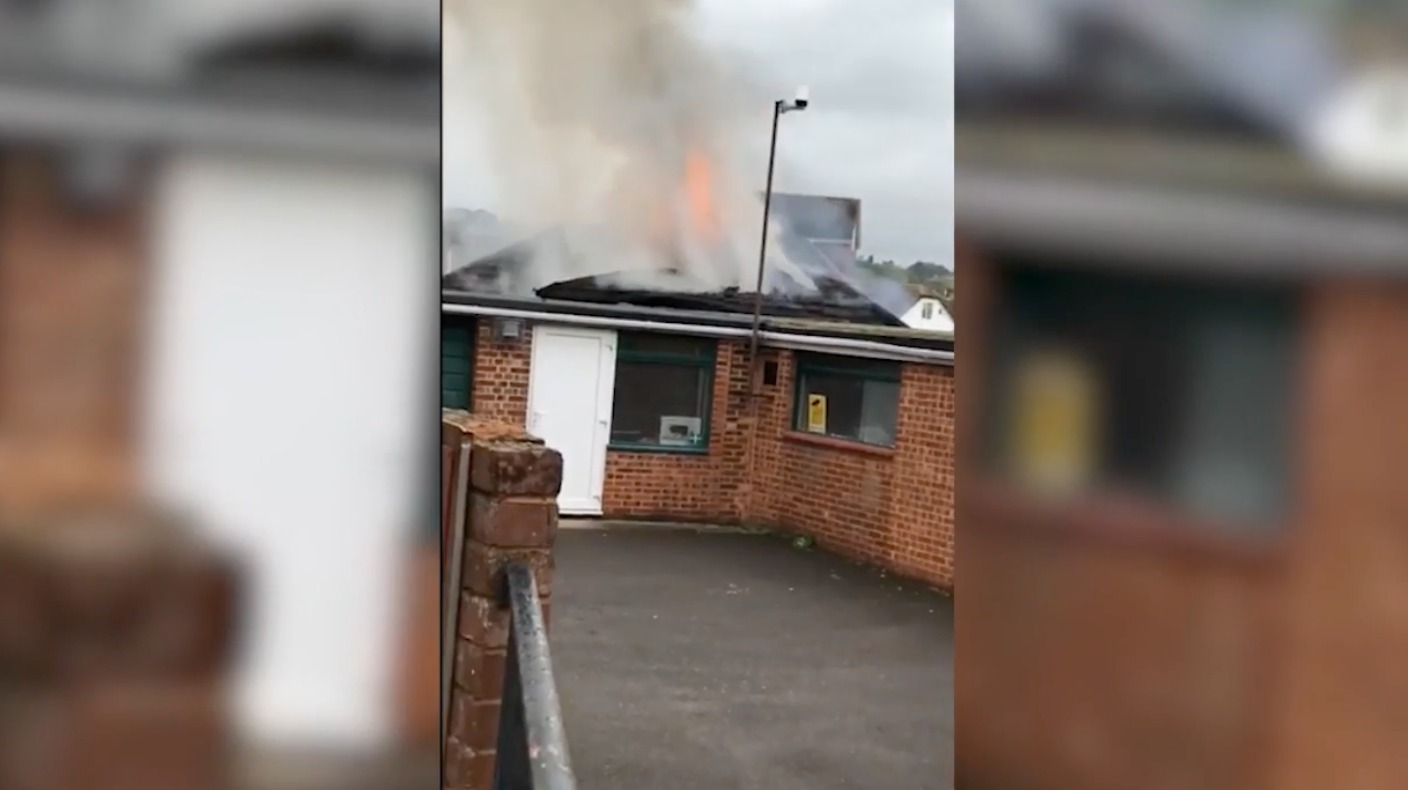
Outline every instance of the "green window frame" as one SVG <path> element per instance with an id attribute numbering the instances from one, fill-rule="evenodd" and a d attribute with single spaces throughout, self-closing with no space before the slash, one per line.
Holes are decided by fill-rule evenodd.
<path id="1" fill-rule="evenodd" d="M 793 402 L 792 427 L 795 431 L 873 446 L 893 448 L 896 441 L 902 368 L 899 362 L 816 354 L 798 353 Z M 814 422 L 810 400 L 814 394 L 824 399 L 820 409 L 820 423 Z"/>
<path id="2" fill-rule="evenodd" d="M 609 449 L 645 452 L 707 454 L 711 434 L 710 415 L 712 408 L 717 342 L 711 339 L 679 335 L 622 332 L 618 335 L 613 413 Z M 698 419 L 698 431 L 675 443 L 663 443 L 660 434 L 671 407 L 685 420 Z M 677 422 L 680 430 L 688 430 L 687 426 Z M 687 402 L 690 408 L 677 408 Z"/>
<path id="3" fill-rule="evenodd" d="M 472 401 L 474 342 L 475 325 L 471 322 L 445 320 L 441 328 L 441 408 L 470 409 Z"/>

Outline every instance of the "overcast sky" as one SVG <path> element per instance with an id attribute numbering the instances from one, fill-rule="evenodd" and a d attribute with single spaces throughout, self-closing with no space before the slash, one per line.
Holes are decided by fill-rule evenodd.
<path id="1" fill-rule="evenodd" d="M 812 105 L 806 112 L 785 115 L 779 135 L 776 189 L 861 198 L 863 205 L 862 252 L 907 264 L 919 259 L 949 263 L 952 249 L 952 3 L 945 0 L 698 0 L 698 34 L 739 71 L 741 89 L 755 94 L 759 107 L 755 135 L 757 183 L 763 187 L 772 98 L 789 98 L 800 83 L 810 87 Z M 445 205 L 496 210 L 496 188 L 487 164 L 475 99 L 447 75 L 444 105 L 445 141 Z M 455 46 L 447 40 L 447 58 Z"/>

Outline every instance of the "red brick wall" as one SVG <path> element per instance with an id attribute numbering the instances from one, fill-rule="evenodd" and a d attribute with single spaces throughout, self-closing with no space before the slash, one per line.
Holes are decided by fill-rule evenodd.
<path id="1" fill-rule="evenodd" d="M 713 386 L 708 455 L 696 455 L 608 450 L 603 510 L 610 517 L 705 522 L 736 523 L 744 519 L 743 504 L 739 497 L 749 437 L 741 422 L 746 405 L 748 380 L 747 347 L 740 343 L 720 343 L 718 350 Z"/>
<path id="2" fill-rule="evenodd" d="M 748 349 L 745 341 L 720 341 L 714 380 L 709 453 L 705 455 L 608 451 L 603 513 L 612 518 L 754 524 L 810 535 L 823 547 L 937 585 L 953 587 L 953 474 L 954 380 L 952 368 L 921 364 L 904 364 L 896 448 L 882 449 L 790 432 L 793 391 L 793 355 L 786 351 L 764 351 L 764 359 L 778 362 L 777 384 L 759 389 L 755 443 L 754 417 L 750 412 Z M 526 416 L 531 339 L 495 343 L 485 321 L 477 334 L 472 406 L 476 414 L 523 424 Z"/>
<path id="3" fill-rule="evenodd" d="M 912 364 L 905 366 L 901 394 L 894 478 L 888 519 L 892 525 L 894 566 L 902 573 L 940 582 L 952 588 L 954 576 L 955 448 L 956 399 L 954 367 Z"/>
<path id="4" fill-rule="evenodd" d="M 954 468 L 953 463 L 954 381 L 952 368 L 922 364 L 903 364 L 897 437 L 894 449 L 870 447 L 791 431 L 795 372 L 792 353 L 779 353 L 779 375 L 776 387 L 765 388 L 760 410 L 762 423 L 754 466 L 760 492 L 755 496 L 753 512 L 761 521 L 813 536 L 822 547 L 889 568 L 898 573 L 948 587 L 953 585 Z"/>
<path id="5" fill-rule="evenodd" d="M 1290 537 L 1285 593 L 1276 596 L 1285 633 L 1272 758 L 1275 765 L 1268 786 L 1288 790 L 1332 786 L 1349 790 L 1402 786 L 1408 773 L 1408 756 L 1401 733 L 1408 699 L 1402 660 L 1408 647 L 1408 618 L 1403 614 L 1408 595 L 1408 508 L 1401 464 L 1408 447 L 1408 421 L 1393 416 L 1408 397 L 1408 374 L 1401 363 L 1408 350 L 1408 285 L 1397 281 L 1338 282 L 1315 288 L 1307 310 L 1308 340 L 1303 367 L 1306 390 L 1302 406 L 1304 445 L 1299 461 L 1302 526 Z"/>
<path id="6" fill-rule="evenodd" d="M 482 320 L 477 322 L 475 341 L 475 357 L 471 370 L 472 379 L 471 408 L 475 415 L 521 425 L 526 425 L 529 376 L 531 362 L 532 332 L 527 328 L 518 339 L 499 341 L 494 340 L 491 321 Z"/>

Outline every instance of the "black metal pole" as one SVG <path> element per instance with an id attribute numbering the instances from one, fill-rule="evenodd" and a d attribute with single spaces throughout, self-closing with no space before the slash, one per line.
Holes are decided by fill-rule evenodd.
<path id="1" fill-rule="evenodd" d="M 750 365 L 756 360 L 758 352 L 765 267 L 767 251 L 768 230 L 779 120 L 782 113 L 783 101 L 777 100 L 774 104 L 769 155 L 764 198 L 763 213 L 753 311 L 750 347 Z"/>

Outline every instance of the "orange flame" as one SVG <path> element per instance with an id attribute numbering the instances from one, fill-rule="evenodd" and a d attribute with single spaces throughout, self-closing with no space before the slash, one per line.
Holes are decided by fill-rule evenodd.
<path id="1" fill-rule="evenodd" d="M 715 198 L 712 167 L 706 155 L 697 149 L 692 149 L 686 154 L 684 180 L 687 215 L 690 232 L 708 240 L 716 239 L 720 233 L 720 225 Z"/>

